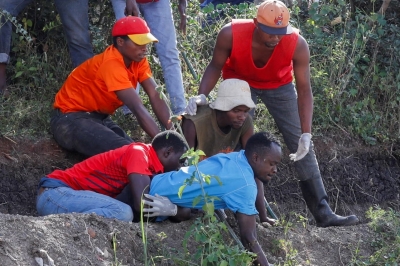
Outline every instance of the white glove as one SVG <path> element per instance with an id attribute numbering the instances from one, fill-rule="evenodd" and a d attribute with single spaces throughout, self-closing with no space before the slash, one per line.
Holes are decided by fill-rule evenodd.
<path id="1" fill-rule="evenodd" d="M 154 196 L 148 194 L 144 194 L 145 197 L 152 200 L 153 201 L 148 201 L 145 199 L 142 200 L 145 205 L 152 206 L 152 208 L 145 208 L 143 209 L 143 213 L 149 213 L 144 215 L 145 217 L 166 216 L 175 216 L 177 213 L 177 205 L 173 204 L 167 197 L 160 196 L 157 194 Z"/>
<path id="2" fill-rule="evenodd" d="M 185 109 L 186 113 L 193 116 L 194 115 L 196 115 L 198 105 L 204 105 L 208 104 L 208 102 L 206 96 L 203 94 L 199 94 L 201 95 L 191 97 L 188 102 L 188 104 Z"/>
<path id="3" fill-rule="evenodd" d="M 294 154 L 290 154 L 289 156 L 291 160 L 296 161 L 300 160 L 304 157 L 306 156 L 309 151 L 309 148 L 312 135 L 309 133 L 303 133 L 300 138 L 299 141 L 297 152 Z"/>

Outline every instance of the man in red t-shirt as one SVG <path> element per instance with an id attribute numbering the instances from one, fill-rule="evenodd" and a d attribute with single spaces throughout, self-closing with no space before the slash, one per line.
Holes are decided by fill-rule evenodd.
<path id="1" fill-rule="evenodd" d="M 91 156 L 123 146 L 134 141 L 109 117 L 121 106 L 125 105 L 132 111 L 140 125 L 149 136 L 153 138 L 160 131 L 157 124 L 143 104 L 135 89 L 138 81 L 149 98 L 150 103 L 155 114 L 159 121 L 167 128 L 172 127 L 169 121 L 169 109 L 156 90 L 157 85 L 153 79 L 149 64 L 146 58 L 148 44 L 157 40 L 150 32 L 145 21 L 139 17 L 128 16 L 117 21 L 112 30 L 113 44 L 103 52 L 86 61 L 73 70 L 55 97 L 54 110 L 51 120 L 51 129 L 55 139 L 59 145 L 68 150 L 74 150 L 87 156 Z"/>
<path id="2" fill-rule="evenodd" d="M 179 169 L 181 165 L 180 157 L 187 149 L 186 143 L 182 136 L 174 131 L 165 131 L 156 135 L 151 144 L 133 143 L 92 157 L 65 170 L 56 170 L 44 177 L 40 181 L 36 206 L 39 215 L 47 215 L 61 213 L 94 213 L 109 218 L 113 218 L 125 221 L 132 221 L 134 214 L 140 213 L 142 193 L 148 193 L 151 179 L 153 175 Z M 128 184 L 132 201 L 127 204 L 114 199 Z"/>
<path id="3" fill-rule="evenodd" d="M 310 81 L 310 55 L 308 45 L 305 39 L 299 35 L 299 31 L 289 24 L 290 15 L 289 11 L 283 2 L 276 0 L 267 0 L 260 5 L 257 12 L 257 18 L 253 19 L 234 20 L 222 28 L 217 37 L 212 59 L 206 69 L 201 81 L 199 89 L 199 95 L 191 98 L 187 110 L 196 110 L 196 105 L 203 105 L 207 103 L 206 97 L 214 87 L 221 74 L 224 79 L 235 78 L 247 81 L 250 85 L 253 101 L 257 103 L 258 97 L 265 104 L 282 134 L 286 144 L 291 153 L 290 158 L 294 163 L 302 193 L 307 205 L 315 219 L 316 225 L 322 227 L 352 225 L 358 223 L 358 218 L 353 215 L 344 217 L 336 215 L 328 205 L 328 198 L 322 180 L 311 139 L 311 130 L 313 107 L 313 99 Z M 293 73 L 295 78 L 296 87 L 293 82 Z"/>

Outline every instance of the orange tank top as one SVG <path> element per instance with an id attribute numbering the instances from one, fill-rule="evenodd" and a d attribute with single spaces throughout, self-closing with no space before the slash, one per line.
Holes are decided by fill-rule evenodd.
<path id="1" fill-rule="evenodd" d="M 296 28 L 292 34 L 284 36 L 275 48 L 271 56 L 265 66 L 261 68 L 255 66 L 252 56 L 252 38 L 255 27 L 255 25 L 252 19 L 235 19 L 231 22 L 233 39 L 231 53 L 224 66 L 222 72 L 223 79 L 235 78 L 247 81 L 251 87 L 258 89 L 275 89 L 281 86 L 289 83 L 293 81 L 293 72 L 292 59 L 297 43 L 299 31 Z"/>

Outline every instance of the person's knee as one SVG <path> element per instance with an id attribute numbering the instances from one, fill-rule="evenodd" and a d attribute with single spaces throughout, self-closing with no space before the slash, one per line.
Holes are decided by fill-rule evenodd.
<path id="1" fill-rule="evenodd" d="M 132 221 L 134 216 L 133 213 L 133 212 L 130 206 L 126 204 L 121 204 L 119 213 L 117 214 L 115 218 L 119 220 L 127 222 L 131 222 Z"/>

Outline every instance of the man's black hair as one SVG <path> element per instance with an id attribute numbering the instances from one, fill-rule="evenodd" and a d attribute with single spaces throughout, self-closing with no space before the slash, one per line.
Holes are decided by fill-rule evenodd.
<path id="1" fill-rule="evenodd" d="M 125 40 L 125 41 L 130 39 L 129 38 L 127 35 L 123 35 L 121 36 L 114 36 L 113 39 L 113 44 L 116 48 L 117 46 L 117 38 L 119 37 Z"/>
<path id="2" fill-rule="evenodd" d="M 280 141 L 279 141 L 277 137 L 272 134 L 268 132 L 260 132 L 255 134 L 249 138 L 246 144 L 245 150 L 245 154 L 248 158 L 254 153 L 261 154 L 259 155 L 264 155 L 266 151 L 270 150 L 272 148 L 272 144 L 274 143 L 280 147 L 281 147 Z"/>
<path id="3" fill-rule="evenodd" d="M 175 152 L 184 151 L 188 149 L 185 141 L 183 137 L 178 132 L 171 130 L 167 130 L 158 134 L 153 138 L 152 142 L 152 146 L 156 151 L 166 147 L 170 147 L 172 146 Z"/>

